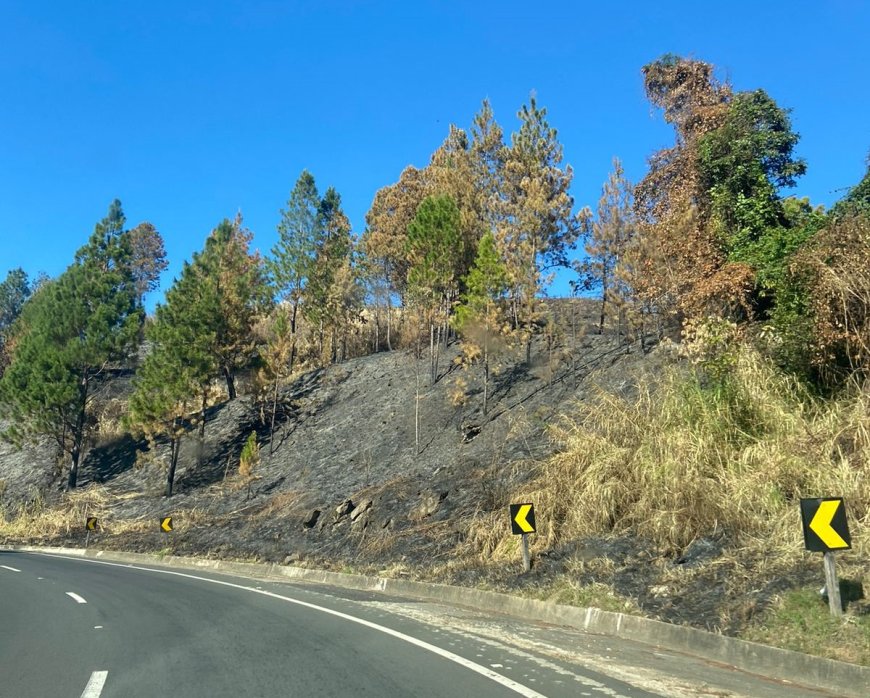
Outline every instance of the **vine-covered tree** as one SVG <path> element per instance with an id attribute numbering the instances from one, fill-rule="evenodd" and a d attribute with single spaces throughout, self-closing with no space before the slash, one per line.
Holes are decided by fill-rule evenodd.
<path id="1" fill-rule="evenodd" d="M 80 461 L 86 445 L 89 409 L 101 377 L 110 363 L 124 358 L 135 342 L 142 318 L 130 265 L 131 252 L 128 238 L 123 234 L 124 216 L 120 202 L 114 200 L 107 216 L 97 224 L 87 244 L 76 252 L 74 263 L 58 278 L 44 287 L 23 310 L 24 327 L 13 360 L 0 381 L 0 402 L 8 412 L 12 426 L 9 436 L 18 440 L 41 435 L 51 436 L 69 458 L 68 489 L 75 489 Z"/>

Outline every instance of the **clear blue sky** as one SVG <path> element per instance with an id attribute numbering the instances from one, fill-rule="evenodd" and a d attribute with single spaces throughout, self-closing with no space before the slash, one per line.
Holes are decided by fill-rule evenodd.
<path id="1" fill-rule="evenodd" d="M 130 225 L 149 219 L 163 233 L 171 262 L 164 288 L 220 219 L 242 211 L 260 250 L 267 253 L 275 241 L 278 212 L 303 167 L 312 171 L 321 189 L 335 185 L 358 234 L 376 189 L 395 181 L 406 164 L 424 165 L 453 122 L 467 128 L 483 97 L 489 97 L 506 133 L 516 128 L 515 113 L 534 89 L 558 131 L 575 174 L 573 192 L 578 206 L 595 204 L 614 155 L 622 158 L 631 179 L 641 178 L 649 153 L 672 142 L 671 132 L 643 98 L 640 66 L 668 51 L 714 62 L 737 89 L 765 88 L 792 116 L 810 170 L 793 192 L 827 206 L 861 178 L 870 142 L 870 2 L 851 0 L 780 2 L 663 3 L 399 2 L 123 2 L 0 0 L 0 275 L 17 266 L 54 275 L 63 271 L 115 196 L 122 200 Z"/>

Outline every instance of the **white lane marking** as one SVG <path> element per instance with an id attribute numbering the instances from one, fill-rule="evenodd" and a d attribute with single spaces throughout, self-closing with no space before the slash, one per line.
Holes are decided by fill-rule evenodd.
<path id="1" fill-rule="evenodd" d="M 80 697 L 81 698 L 99 698 L 101 694 L 106 681 L 108 672 L 106 671 L 94 671 L 91 676 Z"/>
<path id="2" fill-rule="evenodd" d="M 449 651 L 395 630 L 352 615 L 300 600 L 252 587 L 169 570 L 149 568 L 130 564 L 122 564 L 96 560 L 77 558 L 41 553 L 32 553 L 39 555 L 83 562 L 131 569 L 186 578 L 242 590 L 270 597 L 346 620 L 386 634 L 428 651 L 485 677 L 505 687 L 526 698 L 547 698 L 544 695 L 488 668 Z"/>
<path id="3" fill-rule="evenodd" d="M 98 626 L 94 626 L 94 629 L 103 629 L 104 626 L 100 625 L 96 625 Z"/>
<path id="4" fill-rule="evenodd" d="M 14 572 L 19 572 L 22 570 L 16 569 L 16 568 L 4 565 L 0 565 L 0 569 L 1 568 Z"/>
<path id="5" fill-rule="evenodd" d="M 66 594 L 78 603 L 81 604 L 86 604 L 87 602 L 84 598 L 73 592 L 66 592 Z"/>

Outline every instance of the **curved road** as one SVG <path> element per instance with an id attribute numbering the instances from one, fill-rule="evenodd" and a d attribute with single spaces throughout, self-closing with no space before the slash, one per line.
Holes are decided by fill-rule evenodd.
<path id="1" fill-rule="evenodd" d="M 680 655 L 630 642 L 488 616 L 474 612 L 362 592 L 294 583 L 269 581 L 43 554 L 0 552 L 0 696 L 14 698 L 280 697 L 489 698 L 512 696 L 559 698 L 649 698 L 653 696 L 819 696 L 825 694 L 770 682 Z"/>

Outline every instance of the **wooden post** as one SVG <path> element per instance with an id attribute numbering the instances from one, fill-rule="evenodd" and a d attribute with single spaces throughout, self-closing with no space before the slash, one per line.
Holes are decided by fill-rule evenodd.
<path id="1" fill-rule="evenodd" d="M 826 587 L 831 615 L 835 617 L 841 617 L 843 614 L 839 583 L 836 572 L 834 553 L 833 551 L 824 552 L 824 566 L 826 583 Z"/>
<path id="2" fill-rule="evenodd" d="M 527 534 L 523 533 L 521 536 L 521 542 L 523 562 L 523 567 L 525 572 L 530 571 L 530 558 L 528 538 Z"/>
<path id="3" fill-rule="evenodd" d="M 86 526 L 86 532 L 85 549 L 88 549 L 89 539 L 90 529 L 88 525 L 88 505 L 86 504 L 85 512 Z"/>

